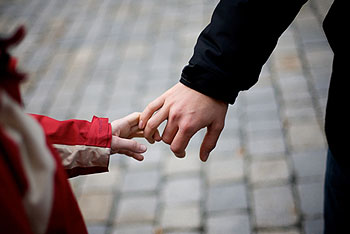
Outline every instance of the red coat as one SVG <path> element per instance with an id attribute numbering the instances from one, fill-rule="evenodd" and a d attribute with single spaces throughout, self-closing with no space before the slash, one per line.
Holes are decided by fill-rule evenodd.
<path id="1" fill-rule="evenodd" d="M 107 119 L 94 117 L 92 121 L 76 120 L 58 121 L 48 117 L 37 115 L 29 115 L 24 112 L 19 92 L 19 82 L 23 77 L 15 71 L 14 61 L 8 54 L 6 50 L 6 41 L 0 39 L 0 183 L 0 229 L 2 233 L 36 233 L 40 234 L 47 233 L 88 233 L 77 203 L 67 179 L 68 176 L 107 171 L 109 160 L 111 141 L 111 126 Z M 16 40 L 17 33 L 11 39 Z"/>

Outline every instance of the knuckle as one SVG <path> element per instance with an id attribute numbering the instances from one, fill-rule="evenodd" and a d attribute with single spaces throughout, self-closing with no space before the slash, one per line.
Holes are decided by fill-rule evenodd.
<path id="1" fill-rule="evenodd" d="M 138 147 L 138 143 L 134 141 L 131 141 L 131 148 L 133 149 L 137 149 Z"/>
<path id="2" fill-rule="evenodd" d="M 149 103 L 146 108 L 147 109 L 150 111 L 154 111 L 156 109 L 157 105 L 158 101 L 159 102 L 158 98 L 154 100 Z"/>
<path id="3" fill-rule="evenodd" d="M 130 115 L 132 116 L 136 116 L 135 117 L 137 116 L 140 117 L 141 116 L 141 112 L 134 112 Z"/>
<path id="4" fill-rule="evenodd" d="M 180 115 L 176 112 L 172 112 L 169 116 L 168 118 L 170 120 L 168 121 L 175 122 L 180 118 Z"/>
<path id="5" fill-rule="evenodd" d="M 151 103 L 147 105 L 141 115 L 142 118 L 145 118 L 152 113 L 152 104 Z"/>
<path id="6" fill-rule="evenodd" d="M 191 134 L 193 132 L 194 128 L 193 124 L 189 121 L 188 120 L 183 122 L 182 123 L 180 127 L 184 133 L 185 134 Z"/>
<path id="7" fill-rule="evenodd" d="M 182 110 L 177 107 L 173 106 L 171 107 L 173 108 L 169 109 L 169 114 L 168 119 L 171 121 L 177 121 L 181 119 L 183 115 L 182 112 Z"/>
<path id="8" fill-rule="evenodd" d="M 218 122 L 220 123 L 215 123 L 217 124 L 213 125 L 213 130 L 216 132 L 221 132 L 223 129 L 225 124 L 222 122 Z"/>
<path id="9" fill-rule="evenodd" d="M 163 136 L 162 139 L 163 142 L 169 145 L 170 143 L 171 145 L 172 139 L 171 141 L 170 137 L 166 136 Z"/>

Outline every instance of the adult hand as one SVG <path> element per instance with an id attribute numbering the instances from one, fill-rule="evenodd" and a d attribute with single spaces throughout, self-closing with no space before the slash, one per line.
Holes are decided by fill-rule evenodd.
<path id="1" fill-rule="evenodd" d="M 159 141 L 161 139 L 168 144 L 173 152 L 178 157 L 184 157 L 186 148 L 193 135 L 202 128 L 207 127 L 207 131 L 200 148 L 200 159 L 205 162 L 208 158 L 210 153 L 215 147 L 217 141 L 224 126 L 225 118 L 227 112 L 228 104 L 217 100 L 196 91 L 180 83 L 178 83 L 148 105 L 140 116 L 139 128 L 144 130 L 144 136 L 150 143 L 154 143 L 155 140 Z M 166 119 L 167 123 L 161 138 L 157 130 L 158 126 Z"/>
<path id="2" fill-rule="evenodd" d="M 143 145 L 131 139 L 131 138 L 136 137 L 143 137 L 143 131 L 139 129 L 138 125 L 139 121 L 140 113 L 135 112 L 121 119 L 115 120 L 111 123 L 112 129 L 112 141 L 111 146 L 112 154 L 117 153 L 124 154 L 128 156 L 132 157 L 137 160 L 142 161 L 144 158 L 142 154 L 148 149 Z"/>

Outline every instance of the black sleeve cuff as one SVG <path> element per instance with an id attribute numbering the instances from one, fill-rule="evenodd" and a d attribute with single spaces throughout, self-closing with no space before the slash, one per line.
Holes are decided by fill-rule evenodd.
<path id="1" fill-rule="evenodd" d="M 237 95 L 238 97 L 239 90 L 226 82 L 226 80 L 221 78 L 219 75 L 216 75 L 198 66 L 189 64 L 185 67 L 180 78 L 180 82 L 188 87 L 213 98 L 232 104 L 235 102 Z"/>

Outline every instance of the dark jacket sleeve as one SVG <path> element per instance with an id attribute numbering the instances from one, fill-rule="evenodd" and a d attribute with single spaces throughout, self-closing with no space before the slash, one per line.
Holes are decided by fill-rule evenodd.
<path id="1" fill-rule="evenodd" d="M 187 86 L 211 97 L 233 104 L 240 90 L 247 90 L 257 82 L 262 67 L 274 49 L 280 36 L 293 20 L 306 0 L 268 0 L 264 1 L 260 0 L 221 0 L 214 11 L 210 24 L 201 32 L 196 44 L 193 55 L 188 64 L 183 70 L 180 81 Z"/>

